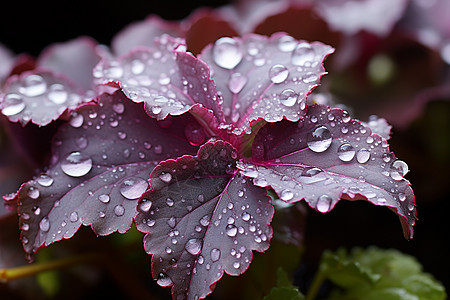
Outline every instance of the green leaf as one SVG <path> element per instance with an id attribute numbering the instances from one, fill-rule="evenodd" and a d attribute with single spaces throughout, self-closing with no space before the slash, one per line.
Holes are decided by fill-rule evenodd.
<path id="1" fill-rule="evenodd" d="M 268 295 L 263 298 L 263 300 L 301 300 L 305 299 L 303 295 L 296 286 L 292 285 L 291 281 L 290 281 L 286 272 L 280 267 L 277 271 L 277 286 L 272 288 Z"/>
<path id="2" fill-rule="evenodd" d="M 343 249 L 340 249 L 334 253 L 329 251 L 325 252 L 322 258 L 320 268 L 321 276 L 333 282 L 340 289 L 335 289 L 328 299 L 338 300 L 376 300 L 380 299 L 387 300 L 442 300 L 446 299 L 446 293 L 444 287 L 429 274 L 423 272 L 421 264 L 413 257 L 393 249 L 384 250 L 374 247 L 370 247 L 366 249 L 356 248 L 350 253 Z"/>

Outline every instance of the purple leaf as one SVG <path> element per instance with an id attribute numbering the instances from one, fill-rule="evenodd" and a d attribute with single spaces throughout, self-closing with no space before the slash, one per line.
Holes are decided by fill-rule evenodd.
<path id="1" fill-rule="evenodd" d="M 251 180 L 241 176 L 235 169 L 237 154 L 231 145 L 222 141 L 203 145 L 196 156 L 184 156 L 180 158 L 163 162 L 154 169 L 151 176 L 152 189 L 142 196 L 139 206 L 140 212 L 136 218 L 137 227 L 140 231 L 149 233 L 144 237 L 144 245 L 147 252 L 152 255 L 152 273 L 160 286 L 172 286 L 173 299 L 196 299 L 203 298 L 211 292 L 211 286 L 221 278 L 224 272 L 233 275 L 240 275 L 248 268 L 252 258 L 252 250 L 265 251 L 269 246 L 269 241 L 272 236 L 270 224 L 274 212 L 271 202 L 264 189 L 254 186 Z"/>
<path id="2" fill-rule="evenodd" d="M 0 88 L 2 87 L 4 79 L 9 75 L 14 64 L 14 56 L 12 52 L 1 44 L 0 45 Z"/>
<path id="3" fill-rule="evenodd" d="M 12 122 L 20 122 L 24 125 L 31 121 L 33 123 L 42 126 L 44 126 L 57 119 L 68 109 L 72 109 L 76 107 L 85 100 L 84 92 L 79 90 L 76 86 L 65 77 L 61 75 L 57 75 L 50 71 L 35 69 L 35 70 L 12 76 L 7 81 L 0 97 L 1 112 Z"/>
<path id="4" fill-rule="evenodd" d="M 225 37 L 217 40 L 215 44 L 206 48 L 200 56 L 211 68 L 212 78 L 216 83 L 217 91 L 223 98 L 223 109 L 227 125 L 222 126 L 232 130 L 235 134 L 250 133 L 251 125 L 259 119 L 264 119 L 269 122 L 276 122 L 285 118 L 292 121 L 297 121 L 305 114 L 306 102 L 306 96 L 319 82 L 321 76 L 325 73 L 322 62 L 326 56 L 333 52 L 334 49 L 319 42 L 309 43 L 295 40 L 291 37 L 281 33 L 276 33 L 269 38 L 257 35 L 248 35 L 242 39 Z"/>
<path id="5" fill-rule="evenodd" d="M 400 217 L 406 238 L 412 238 L 416 215 L 413 192 L 408 181 L 402 177 L 408 172 L 408 166 L 402 161 L 397 159 L 389 150 L 387 141 L 373 133 L 359 122 L 351 119 L 345 111 L 321 105 L 315 105 L 310 107 L 305 118 L 296 123 L 284 121 L 276 124 L 269 124 L 260 130 L 253 144 L 253 161 L 239 161 L 238 167 L 245 175 L 254 179 L 254 184 L 264 187 L 271 186 L 282 200 L 292 203 L 304 199 L 313 208 L 320 212 L 329 212 L 342 197 L 351 200 L 365 199 L 376 205 L 387 206 L 397 212 Z"/>
<path id="6" fill-rule="evenodd" d="M 92 70 L 99 61 L 100 58 L 96 51 L 97 43 L 95 40 L 87 37 L 81 37 L 65 43 L 53 44 L 44 50 L 38 59 L 37 63 L 39 67 L 49 69 L 58 74 L 64 74 L 85 91 L 89 90 L 93 88 L 93 81 Z"/>
<path id="7" fill-rule="evenodd" d="M 146 115 L 141 105 L 133 103 L 119 91 L 113 95 L 104 94 L 99 99 L 98 105 L 94 103 L 85 104 L 74 112 L 69 123 L 61 126 L 54 139 L 52 163 L 47 172 L 23 185 L 16 196 L 19 204 L 20 224 L 22 231 L 22 240 L 25 250 L 30 254 L 36 251 L 39 247 L 48 245 L 59 240 L 72 237 L 81 225 L 90 225 L 97 234 L 106 235 L 116 231 L 123 233 L 128 230 L 137 212 L 136 207 L 139 197 L 148 189 L 148 179 L 153 168 L 159 161 L 184 154 L 195 153 L 197 148 L 189 144 L 184 137 L 184 128 L 196 122 L 191 115 L 166 120 L 161 124 Z"/>
<path id="8" fill-rule="evenodd" d="M 191 54 L 184 52 L 185 46 L 183 40 L 171 38 L 167 35 L 155 40 L 151 48 L 138 48 L 114 61 L 103 60 L 94 71 L 98 83 L 118 82 L 128 97 L 136 102 L 145 102 L 145 107 L 148 114 L 162 120 L 169 115 L 179 115 L 185 113 L 195 105 L 201 105 L 207 108 L 212 109 L 218 120 L 222 120 L 220 104 L 217 98 L 214 82 L 210 79 L 208 66 Z"/>
<path id="9" fill-rule="evenodd" d="M 365 0 L 361 1 L 349 0 L 327 0 L 320 2 L 315 9 L 317 13 L 323 17 L 334 31 L 340 31 L 350 35 L 355 34 L 364 30 L 382 37 L 389 34 L 397 21 L 402 17 L 409 0 Z"/>
<path id="10" fill-rule="evenodd" d="M 151 15 L 142 21 L 136 22 L 129 25 L 116 34 L 111 43 L 111 46 L 114 54 L 118 56 L 123 55 L 129 52 L 134 48 L 140 46 L 149 47 L 153 47 L 153 40 L 164 34 L 168 34 L 174 37 L 184 37 L 184 31 L 182 30 L 179 22 L 170 22 L 162 19 L 156 15 Z"/>

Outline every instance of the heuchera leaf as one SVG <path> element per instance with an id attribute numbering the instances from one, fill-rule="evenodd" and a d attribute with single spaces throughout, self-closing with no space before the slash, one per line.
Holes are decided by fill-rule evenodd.
<path id="1" fill-rule="evenodd" d="M 272 229 L 269 225 L 274 212 L 270 197 L 266 195 L 266 190 L 253 185 L 250 179 L 243 177 L 235 168 L 237 154 L 231 145 L 223 141 L 217 141 L 203 145 L 196 156 L 184 156 L 175 160 L 167 160 L 156 167 L 151 174 L 151 189 L 142 196 L 139 206 L 139 213 L 136 218 L 137 227 L 140 231 L 149 233 L 144 237 L 144 245 L 147 252 L 152 255 L 152 273 L 160 286 L 172 286 L 173 299 L 196 299 L 203 298 L 211 292 L 211 286 L 221 278 L 224 272 L 233 275 L 240 275 L 248 268 L 252 258 L 252 250 L 265 251 L 269 246 L 269 241 L 272 236 Z"/>
<path id="2" fill-rule="evenodd" d="M 152 47 L 154 39 L 164 34 L 168 34 L 173 37 L 184 37 L 184 31 L 181 29 L 180 22 L 172 22 L 161 19 L 158 15 L 151 15 L 145 19 L 145 20 L 133 23 L 127 26 L 114 36 L 111 45 L 114 55 L 119 56 L 123 55 L 129 52 L 134 48 L 139 46 Z"/>
<path id="3" fill-rule="evenodd" d="M 212 109 L 218 120 L 222 119 L 222 113 L 214 84 L 209 75 L 209 69 L 207 65 L 192 55 L 185 52 L 184 40 L 172 38 L 168 36 L 155 39 L 152 47 L 146 48 L 137 48 L 129 53 L 115 60 L 110 61 L 105 59 L 95 68 L 94 73 L 98 83 L 118 82 L 128 97 L 136 102 L 145 102 L 145 107 L 149 115 L 153 116 L 159 119 L 163 119 L 169 115 L 179 115 L 185 113 L 195 105 L 202 105 L 209 109 Z"/>
<path id="4" fill-rule="evenodd" d="M 58 74 L 63 74 L 69 78 L 81 88 L 86 91 L 93 89 L 93 79 L 92 70 L 100 60 L 100 56 L 96 52 L 97 42 L 89 37 L 81 37 L 64 43 L 54 44 L 45 49 L 39 57 L 36 64 L 41 68 L 49 69 Z"/>
<path id="5" fill-rule="evenodd" d="M 250 133 L 252 124 L 259 119 L 264 119 L 269 122 L 276 122 L 285 118 L 291 121 L 298 121 L 306 112 L 306 96 L 319 82 L 321 76 L 325 73 L 322 63 L 325 57 L 334 51 L 331 47 L 318 42 L 310 43 L 303 41 L 297 41 L 291 37 L 281 33 L 276 33 L 269 38 L 257 35 L 248 35 L 242 39 L 225 37 L 216 41 L 214 45 L 206 47 L 200 56 L 211 68 L 212 77 L 217 87 L 217 91 L 223 99 L 223 107 L 226 123 L 221 127 L 231 129 L 235 134 Z"/>
<path id="6" fill-rule="evenodd" d="M 20 224 L 22 231 L 22 241 L 26 252 L 30 254 L 36 251 L 40 246 L 47 245 L 59 240 L 72 237 L 81 225 L 90 225 L 97 234 L 106 235 L 116 231 L 123 233 L 128 230 L 137 212 L 136 207 L 139 198 L 148 187 L 148 180 L 151 170 L 162 160 L 184 154 L 195 153 L 197 148 L 191 145 L 184 137 L 184 128 L 196 125 L 192 116 L 188 115 L 168 120 L 161 124 L 146 115 L 141 105 L 134 103 L 125 97 L 119 90 L 113 95 L 103 94 L 96 103 L 85 104 L 74 112 L 70 122 L 61 126 L 54 139 L 52 164 L 46 173 L 22 185 L 16 196 L 19 204 Z"/>
<path id="7" fill-rule="evenodd" d="M 334 31 L 340 31 L 350 35 L 355 34 L 363 30 L 367 31 L 382 37 L 389 34 L 397 21 L 401 18 L 408 4 L 409 0 L 365 0 L 361 1 L 349 0 L 327 0 L 321 2 L 316 7 L 316 12 L 323 17 Z"/>
<path id="8" fill-rule="evenodd" d="M 416 214 L 413 192 L 408 181 L 402 177 L 408 172 L 408 166 L 402 161 L 397 159 L 389 149 L 387 141 L 376 134 L 372 134 L 370 128 L 364 126 L 359 122 L 351 119 L 348 113 L 340 109 L 331 109 L 327 106 L 315 105 L 308 108 L 308 114 L 297 123 L 284 121 L 274 124 L 268 124 L 260 130 L 254 141 L 251 161 L 240 161 L 238 166 L 246 176 L 253 178 L 256 185 L 264 187 L 271 186 L 281 199 L 287 202 L 296 202 L 304 199 L 313 208 L 320 212 L 329 212 L 343 196 L 349 200 L 365 199 L 376 205 L 387 206 L 394 210 L 400 217 L 406 238 L 412 238 Z"/>
<path id="9" fill-rule="evenodd" d="M 72 83 L 69 79 L 62 75 L 57 75 L 55 72 L 38 69 L 11 76 L 7 81 L 0 97 L 1 112 L 12 122 L 20 122 L 24 125 L 31 121 L 33 123 L 42 126 L 44 126 L 57 119 L 68 109 L 73 109 L 86 100 L 84 93 Z"/>

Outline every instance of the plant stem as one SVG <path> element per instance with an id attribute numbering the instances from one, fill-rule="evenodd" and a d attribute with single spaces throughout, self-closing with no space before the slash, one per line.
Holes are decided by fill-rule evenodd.
<path id="1" fill-rule="evenodd" d="M 319 291 L 322 284 L 326 277 L 325 271 L 319 270 L 316 274 L 310 287 L 306 295 L 305 300 L 311 300 L 315 299 Z"/>
<path id="2" fill-rule="evenodd" d="M 60 259 L 52 261 L 39 263 L 35 263 L 9 269 L 0 269 L 0 283 L 5 283 L 21 278 L 35 275 L 42 272 L 52 270 L 59 269 L 95 260 L 98 260 L 100 256 L 97 254 L 86 254 L 82 255 Z"/>

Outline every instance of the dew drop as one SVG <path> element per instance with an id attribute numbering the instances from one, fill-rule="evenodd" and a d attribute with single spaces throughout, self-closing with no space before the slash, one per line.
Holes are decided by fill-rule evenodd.
<path id="1" fill-rule="evenodd" d="M 241 216 L 242 218 L 242 220 L 247 221 L 249 221 L 251 217 L 251 215 L 249 213 L 245 212 L 243 212 Z"/>
<path id="2" fill-rule="evenodd" d="M 154 153 L 157 154 L 161 154 L 163 149 L 162 150 L 162 146 L 160 145 L 156 145 L 154 148 Z"/>
<path id="3" fill-rule="evenodd" d="M 315 57 L 315 52 L 311 45 L 307 43 L 301 43 L 297 45 L 292 53 L 291 61 L 293 65 L 300 66 L 304 66 L 308 63 L 312 63 L 314 61 Z"/>
<path id="4" fill-rule="evenodd" d="M 8 94 L 4 99 L 4 100 L 2 104 L 2 113 L 6 116 L 12 116 L 18 114 L 24 110 L 26 106 L 26 105 L 23 99 L 20 95 L 14 94 Z"/>
<path id="5" fill-rule="evenodd" d="M 232 69 L 236 67 L 241 61 L 243 57 L 242 49 L 239 43 L 235 40 L 229 37 L 222 37 L 216 41 L 213 47 L 212 53 L 214 62 L 219 66 L 225 69 Z"/>
<path id="6" fill-rule="evenodd" d="M 114 111 L 118 114 L 122 114 L 124 112 L 125 108 L 124 104 L 122 103 L 115 103 L 114 105 L 113 103 L 113 107 L 112 105 Z"/>
<path id="7" fill-rule="evenodd" d="M 283 52 L 290 52 L 294 50 L 297 44 L 296 40 L 293 37 L 289 36 L 282 36 L 278 41 L 278 48 Z"/>
<path id="8" fill-rule="evenodd" d="M 232 224 L 228 224 L 226 227 L 226 234 L 231 237 L 232 237 L 236 236 L 237 232 L 237 228 L 236 226 Z"/>
<path id="9" fill-rule="evenodd" d="M 344 143 L 337 149 L 339 159 L 345 162 L 347 162 L 351 161 L 354 157 L 356 152 L 351 144 L 345 143 Z"/>
<path id="10" fill-rule="evenodd" d="M 275 64 L 277 65 L 273 65 L 269 70 L 269 77 L 272 82 L 277 84 L 280 83 L 284 82 L 287 78 L 289 74 L 289 72 L 285 65 L 279 64 Z"/>
<path id="11" fill-rule="evenodd" d="M 102 194 L 98 196 L 98 200 L 102 202 L 103 203 L 109 203 L 110 199 L 109 195 L 105 194 Z"/>
<path id="12" fill-rule="evenodd" d="M 45 217 L 40 221 L 39 226 L 40 230 L 42 230 L 44 232 L 48 232 L 50 228 L 50 223 L 47 217 Z"/>
<path id="13" fill-rule="evenodd" d="M 403 193 L 399 193 L 398 196 L 400 201 L 402 201 L 402 202 L 406 200 L 406 195 Z"/>
<path id="14" fill-rule="evenodd" d="M 28 76 L 24 78 L 22 86 L 19 89 L 20 92 L 25 95 L 29 97 L 34 97 L 39 96 L 45 93 L 47 89 L 47 84 L 42 76 L 34 74 Z"/>
<path id="15" fill-rule="evenodd" d="M 168 219 L 167 224 L 170 226 L 168 227 L 174 228 L 176 225 L 176 218 L 173 216 L 172 216 Z"/>
<path id="16" fill-rule="evenodd" d="M 172 207 L 174 204 L 174 200 L 171 198 L 167 198 L 166 200 L 166 204 L 170 207 Z"/>
<path id="17" fill-rule="evenodd" d="M 358 162 L 362 164 L 368 162 L 370 158 L 370 151 L 364 148 L 361 148 L 356 154 L 356 158 Z"/>
<path id="18" fill-rule="evenodd" d="M 170 278 L 167 274 L 161 272 L 158 276 L 157 283 L 159 286 L 164 287 L 172 286 L 173 284 L 172 280 Z"/>
<path id="19" fill-rule="evenodd" d="M 72 212 L 70 216 L 69 215 L 69 220 L 73 223 L 78 221 L 78 213 L 76 212 Z"/>
<path id="20" fill-rule="evenodd" d="M 283 201 L 288 201 L 292 199 L 294 195 L 295 194 L 291 191 L 286 189 L 281 192 L 280 199 L 285 200 Z"/>
<path id="21" fill-rule="evenodd" d="M 78 128 L 82 126 L 84 121 L 84 118 L 82 114 L 74 113 L 72 116 L 70 120 L 70 125 L 75 128 Z"/>
<path id="22" fill-rule="evenodd" d="M 240 263 L 239 262 L 235 262 L 234 261 L 233 266 L 235 269 L 239 269 L 240 267 Z"/>
<path id="23" fill-rule="evenodd" d="M 328 212 L 330 209 L 331 204 L 332 202 L 332 198 L 329 196 L 325 194 L 319 197 L 317 202 L 316 204 L 316 208 L 319 212 L 324 213 Z"/>
<path id="24" fill-rule="evenodd" d="M 168 172 L 164 172 L 158 177 L 165 183 L 169 183 L 172 179 L 172 175 Z"/>
<path id="25" fill-rule="evenodd" d="M 390 175 L 394 180 L 398 181 L 402 180 L 404 176 L 408 173 L 409 169 L 408 165 L 403 161 L 401 160 L 395 160 L 391 165 L 391 170 Z"/>
<path id="26" fill-rule="evenodd" d="M 298 94 L 293 91 L 295 90 L 290 89 L 286 89 L 282 91 L 280 95 L 280 102 L 284 105 L 288 107 L 292 107 L 297 102 L 298 98 Z"/>
<path id="27" fill-rule="evenodd" d="M 63 85 L 61 84 L 52 84 L 49 89 L 48 98 L 51 101 L 56 104 L 62 104 L 66 102 L 68 98 L 68 94 Z"/>
<path id="28" fill-rule="evenodd" d="M 139 210 L 142 212 L 148 212 L 152 206 L 152 204 L 153 204 L 151 200 L 145 198 L 143 199 L 142 199 L 139 205 Z"/>
<path id="29" fill-rule="evenodd" d="M 201 241 L 198 239 L 189 239 L 185 246 L 186 251 L 193 255 L 196 255 L 200 253 L 201 249 Z"/>
<path id="30" fill-rule="evenodd" d="M 247 77 L 244 75 L 240 73 L 233 73 L 230 77 L 228 83 L 228 87 L 232 93 L 236 94 L 240 92 L 246 84 L 247 82 Z"/>
<path id="31" fill-rule="evenodd" d="M 116 205 L 114 208 L 114 212 L 116 216 L 123 216 L 125 212 L 125 208 L 121 205 Z"/>
<path id="32" fill-rule="evenodd" d="M 307 136 L 307 144 L 310 149 L 311 150 L 318 153 L 323 152 L 329 148 L 331 144 L 332 140 L 331 134 L 327 127 L 325 126 L 321 126 L 317 128 L 312 132 L 312 133 Z"/>
<path id="33" fill-rule="evenodd" d="M 84 155 L 79 152 L 73 152 L 68 155 L 64 161 L 62 162 L 61 167 L 62 171 L 67 175 L 73 177 L 80 177 L 86 175 L 92 168 L 92 159 L 89 157 Z"/>
<path id="34" fill-rule="evenodd" d="M 209 216 L 206 215 L 204 216 L 200 219 L 200 223 L 201 225 L 206 227 L 207 226 L 210 224 L 210 220 Z"/>
<path id="35" fill-rule="evenodd" d="M 119 188 L 121 195 L 127 199 L 132 200 L 138 199 L 146 190 L 148 186 L 148 182 L 145 180 L 140 178 L 134 177 L 129 177 L 122 182 Z"/>
<path id="36" fill-rule="evenodd" d="M 35 188 L 36 187 L 31 186 L 28 191 L 28 196 L 32 199 L 36 199 L 40 196 L 40 192 L 39 189 Z"/>
<path id="37" fill-rule="evenodd" d="M 213 248 L 210 253 L 211 259 L 214 263 L 215 262 L 219 260 L 221 255 L 221 251 L 219 249 L 215 248 Z"/>
<path id="38" fill-rule="evenodd" d="M 200 125 L 199 125 L 195 123 L 190 123 L 186 125 L 184 133 L 186 138 L 192 146 L 197 146 L 201 145 L 204 141 L 206 137 L 204 132 Z"/>

